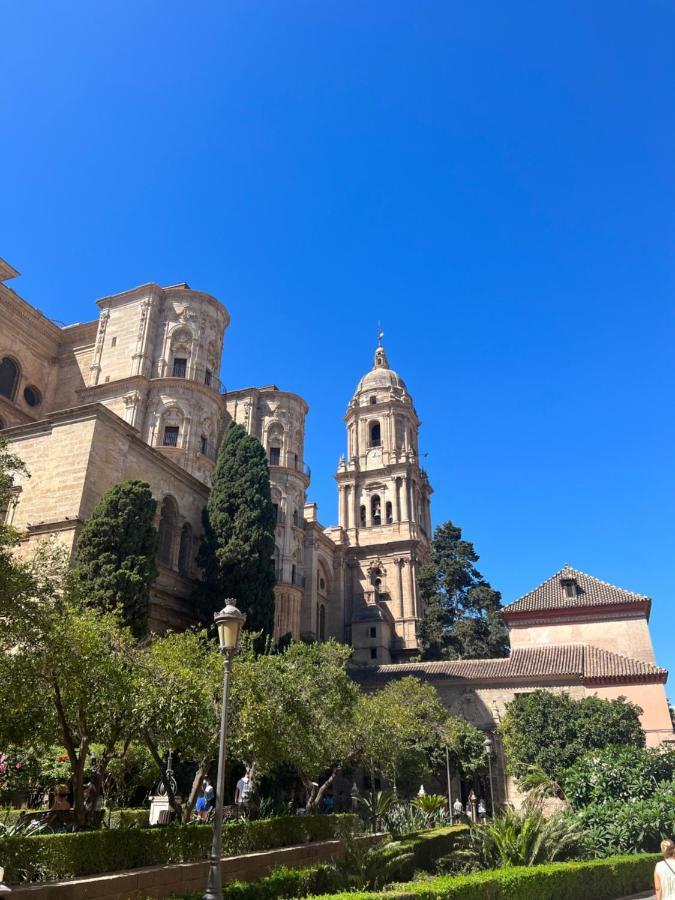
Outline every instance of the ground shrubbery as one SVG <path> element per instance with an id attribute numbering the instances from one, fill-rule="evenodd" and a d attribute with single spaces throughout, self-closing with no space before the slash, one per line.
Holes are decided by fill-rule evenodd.
<path id="1" fill-rule="evenodd" d="M 671 749 L 645 749 L 630 747 L 611 747 L 585 754 L 563 774 L 561 781 L 565 795 L 574 812 L 574 818 L 585 831 L 584 843 L 593 854 L 600 856 L 618 853 L 657 851 L 662 838 L 671 837 L 675 829 L 675 752 Z"/>
<path id="2" fill-rule="evenodd" d="M 652 854 L 581 862 L 570 862 L 531 867 L 512 867 L 465 876 L 442 876 L 400 885 L 393 885 L 382 891 L 365 891 L 312 896 L 311 900 L 427 900 L 518 900 L 578 900 L 584 896 L 596 900 L 609 900 L 646 890 L 650 886 L 656 858 Z"/>
<path id="3" fill-rule="evenodd" d="M 157 828 L 124 828 L 63 834 L 8 837 L 0 840 L 0 852 L 7 882 L 12 883 L 54 880 L 147 866 L 199 861 L 209 857 L 213 829 L 205 824 L 190 827 L 172 826 Z M 355 815 L 334 816 L 295 816 L 256 821 L 242 820 L 225 825 L 223 829 L 223 855 L 232 855 L 329 839 L 359 829 L 360 821 Z"/>

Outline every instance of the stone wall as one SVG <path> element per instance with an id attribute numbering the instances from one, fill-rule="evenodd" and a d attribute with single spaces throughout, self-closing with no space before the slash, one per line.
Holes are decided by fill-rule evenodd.
<path id="1" fill-rule="evenodd" d="M 203 862 L 145 868 L 93 877 L 12 888 L 12 894 L 32 900 L 89 900 L 94 897 L 98 900 L 140 900 L 188 895 L 206 890 L 209 863 Z M 341 841 L 331 840 L 253 853 L 222 859 L 221 864 L 222 881 L 252 881 L 260 878 L 278 866 L 301 868 L 329 862 L 344 855 L 345 849 Z M 384 838 L 380 835 L 369 835 L 357 839 L 368 844 L 379 842 Z"/>

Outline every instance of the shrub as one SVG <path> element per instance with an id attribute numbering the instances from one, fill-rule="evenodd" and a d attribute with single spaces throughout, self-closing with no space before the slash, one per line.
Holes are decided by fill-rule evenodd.
<path id="1" fill-rule="evenodd" d="M 675 784 L 665 784 L 658 787 L 648 799 L 631 802 L 618 801 L 589 805 L 576 814 L 576 820 L 586 829 L 584 843 L 596 856 L 620 853 L 635 853 L 647 851 L 657 851 L 662 838 L 671 837 L 675 829 Z"/>
<path id="2" fill-rule="evenodd" d="M 563 774 L 562 781 L 565 795 L 575 809 L 594 804 L 602 804 L 614 801 L 632 802 L 649 798 L 660 783 L 672 781 L 675 774 L 675 752 L 671 749 L 663 751 L 659 748 L 645 749 L 634 747 L 611 747 L 586 753 Z"/>
<path id="3" fill-rule="evenodd" d="M 104 821 L 107 821 L 108 827 L 112 829 L 127 828 L 140 828 L 149 826 L 149 809 L 141 808 L 133 808 L 112 809 L 108 815 L 104 815 Z"/>
<path id="4" fill-rule="evenodd" d="M 403 881 L 411 879 L 416 871 L 421 870 L 428 873 L 434 872 L 437 860 L 452 853 L 469 831 L 468 827 L 463 825 L 439 828 L 410 836 L 404 840 L 390 844 L 381 851 L 386 861 L 398 861 L 398 866 L 393 878 Z"/>
<path id="5" fill-rule="evenodd" d="M 530 766 L 538 765 L 550 776 L 560 781 L 563 772 L 587 751 L 614 745 L 644 746 L 645 738 L 640 721 L 641 709 L 622 697 L 612 700 L 589 696 L 576 701 L 566 693 L 556 694 L 542 688 L 519 696 L 508 705 L 501 728 L 509 771 L 520 779 L 526 775 Z"/>
<path id="6" fill-rule="evenodd" d="M 223 900 L 279 900 L 279 898 L 304 897 L 312 893 L 324 893 L 342 889 L 344 885 L 342 877 L 334 865 L 322 865 L 303 869 L 290 869 L 286 867 L 280 867 L 261 879 L 251 882 L 243 882 L 239 881 L 226 883 L 223 887 Z M 202 896 L 200 892 L 195 899 Z"/>
<path id="7" fill-rule="evenodd" d="M 457 877 L 443 876 L 406 885 L 394 885 L 381 892 L 367 891 L 318 896 L 314 894 L 312 900 L 413 900 L 578 900 L 582 897 L 591 897 L 595 900 L 607 900 L 643 891 L 652 883 L 653 869 L 658 857 L 643 855 L 582 862 L 559 863 L 532 867 L 515 867 Z"/>
<path id="8" fill-rule="evenodd" d="M 471 828 L 468 848 L 459 855 L 474 863 L 478 868 L 487 869 L 511 866 L 532 866 L 589 854 L 581 851 L 584 834 L 581 824 L 571 817 L 559 814 L 547 818 L 541 809 L 525 808 L 519 811 L 506 810 L 484 825 Z"/>
<path id="9" fill-rule="evenodd" d="M 11 837 L 0 840 L 0 852 L 8 882 L 50 880 L 99 874 L 105 872 L 148 866 L 205 860 L 210 852 L 212 829 L 208 825 L 176 826 L 158 828 L 125 828 L 64 834 Z M 356 831 L 361 826 L 358 817 L 351 815 L 290 817 L 256 821 L 242 820 L 223 826 L 223 855 L 233 855 L 278 847 L 330 839 L 346 828 Z"/>

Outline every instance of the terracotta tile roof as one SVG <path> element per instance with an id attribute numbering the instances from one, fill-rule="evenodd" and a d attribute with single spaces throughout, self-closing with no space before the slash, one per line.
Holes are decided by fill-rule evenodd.
<path id="1" fill-rule="evenodd" d="M 511 613 L 536 612 L 554 610 L 576 609 L 601 606 L 612 606 L 630 604 L 650 604 L 650 600 L 647 596 L 628 591 L 593 577 L 571 567 L 566 566 L 541 585 L 505 607 L 502 611 L 507 620 Z M 576 585 L 576 597 L 567 597 L 562 583 L 566 580 L 574 581 Z"/>
<path id="2" fill-rule="evenodd" d="M 352 671 L 353 677 L 359 681 L 377 680 L 414 675 L 424 678 L 477 682 L 537 680 L 559 677 L 590 684 L 609 681 L 615 683 L 666 682 L 667 671 L 648 662 L 632 658 L 584 644 L 564 644 L 560 645 L 541 645 L 514 649 L 509 657 L 499 659 L 439 661 L 435 662 L 394 664 Z"/>

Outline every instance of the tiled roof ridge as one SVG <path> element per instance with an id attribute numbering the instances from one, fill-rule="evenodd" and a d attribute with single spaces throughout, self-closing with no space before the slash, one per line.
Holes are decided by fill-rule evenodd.
<path id="1" fill-rule="evenodd" d="M 620 605 L 624 603 L 651 603 L 648 595 L 635 592 L 596 577 L 566 564 L 543 582 L 503 607 L 501 612 L 507 616 L 515 614 L 558 609 L 570 609 L 598 606 Z M 575 597 L 564 597 L 559 584 L 567 579 L 578 582 L 581 592 Z"/>
<path id="2" fill-rule="evenodd" d="M 663 667 L 657 665 L 647 660 L 642 659 L 602 648 L 592 644 L 581 644 L 584 648 L 585 652 L 590 651 L 589 656 L 603 656 L 610 659 L 615 659 L 626 660 L 639 666 L 651 669 L 654 674 L 666 674 L 667 670 Z M 584 669 L 586 661 L 584 658 Z"/>
<path id="3" fill-rule="evenodd" d="M 487 667 L 492 669 L 491 674 L 482 676 L 484 680 L 500 677 L 527 677 L 528 673 L 519 667 L 540 658 L 542 665 L 540 673 L 530 672 L 531 677 L 542 677 L 547 674 L 545 662 L 570 652 L 574 656 L 566 661 L 569 668 L 564 672 L 554 665 L 550 674 L 565 674 L 578 676 L 585 680 L 600 680 L 637 677 L 667 676 L 667 670 L 651 662 L 579 641 L 572 641 L 558 644 L 535 644 L 513 648 L 509 656 L 477 659 L 436 660 L 424 662 L 411 662 L 399 664 L 385 664 L 370 670 L 364 670 L 363 675 L 369 671 L 380 675 L 421 673 L 454 675 L 453 669 L 476 668 Z M 498 674 L 493 670 L 497 668 L 507 670 Z M 467 679 L 470 675 L 457 675 Z"/>

